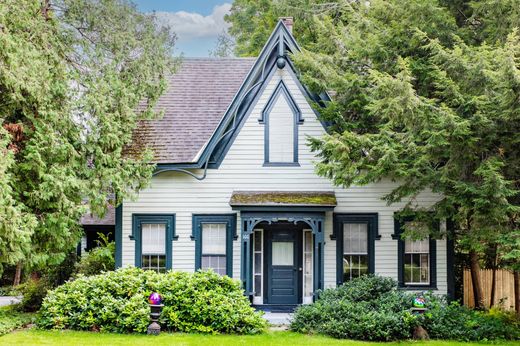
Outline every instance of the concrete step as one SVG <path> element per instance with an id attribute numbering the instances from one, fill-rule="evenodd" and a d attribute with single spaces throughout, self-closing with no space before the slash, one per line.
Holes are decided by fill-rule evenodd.
<path id="1" fill-rule="evenodd" d="M 285 313 L 269 312 L 265 312 L 263 316 L 269 323 L 270 325 L 275 326 L 289 326 L 293 316 L 293 313 Z"/>

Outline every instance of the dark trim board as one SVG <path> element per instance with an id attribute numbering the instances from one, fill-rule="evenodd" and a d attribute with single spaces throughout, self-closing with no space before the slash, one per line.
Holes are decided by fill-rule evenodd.
<path id="1" fill-rule="evenodd" d="M 168 270 L 172 268 L 172 241 L 178 239 L 178 237 L 175 233 L 175 214 L 132 214 L 132 232 L 129 236 L 130 240 L 135 240 L 135 267 L 141 267 L 142 263 L 142 249 L 141 226 L 144 223 L 157 223 L 166 225 L 166 235 L 165 239 L 166 243 L 166 269 Z"/>
<path id="2" fill-rule="evenodd" d="M 263 304 L 261 305 L 257 304 L 252 306 L 254 309 L 261 311 L 275 313 L 293 313 L 299 305 L 300 304 L 291 305 L 293 304 L 283 304 L 285 305 L 277 304 Z"/>
<path id="3" fill-rule="evenodd" d="M 447 234 L 447 244 L 446 242 L 447 250 L 447 293 L 448 297 L 452 300 L 456 300 L 455 277 L 455 224 L 452 220 L 448 219 L 446 222 Z"/>
<path id="4" fill-rule="evenodd" d="M 115 214 L 115 265 L 116 269 L 122 267 L 122 244 L 123 240 L 122 233 L 122 221 L 123 207 L 122 203 L 116 207 Z"/>
<path id="5" fill-rule="evenodd" d="M 192 217 L 192 232 L 191 239 L 195 241 L 195 270 L 201 269 L 202 247 L 202 225 L 205 223 L 226 223 L 226 276 L 233 277 L 233 240 L 238 240 L 236 221 L 237 223 L 237 214 L 194 214 Z"/>
<path id="6" fill-rule="evenodd" d="M 404 251 L 405 241 L 400 237 L 404 230 L 403 227 L 405 222 L 414 220 L 414 217 L 407 217 L 399 219 L 398 215 L 394 215 L 394 233 L 391 237 L 398 241 L 398 280 L 398 287 L 403 289 L 416 290 L 437 290 L 437 267 L 436 244 L 436 239 L 430 235 L 429 237 L 430 259 L 429 267 L 430 271 L 430 283 L 426 285 L 408 285 L 404 283 Z M 437 232 L 440 226 L 437 222 Z"/>
<path id="7" fill-rule="evenodd" d="M 333 218 L 333 232 L 330 239 L 336 240 L 336 282 L 338 286 L 344 283 L 343 278 L 343 262 L 344 242 L 343 225 L 346 223 L 366 223 L 368 231 L 368 270 L 371 274 L 375 272 L 375 240 L 379 240 L 381 238 L 378 231 L 378 213 L 334 213 Z"/>

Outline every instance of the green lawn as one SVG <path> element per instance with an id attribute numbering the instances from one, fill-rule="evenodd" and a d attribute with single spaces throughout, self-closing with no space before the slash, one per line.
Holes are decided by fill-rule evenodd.
<path id="1" fill-rule="evenodd" d="M 385 343 L 373 343 L 345 340 L 337 340 L 321 336 L 310 336 L 282 331 L 276 331 L 254 336 L 205 335 L 191 334 L 170 334 L 164 333 L 158 336 L 109 334 L 88 332 L 58 331 L 43 331 L 32 329 L 10 333 L 0 338 L 0 345 L 72 345 L 76 346 L 87 345 L 91 346 L 102 345 L 137 345 L 142 346 L 151 345 L 155 346 L 166 345 L 200 345 L 207 346 L 230 345 L 316 345 L 324 346 L 329 345 L 418 345 L 440 346 L 463 345 L 463 343 L 444 341 Z M 500 344 L 520 346 L 520 342 L 509 342 Z M 464 343 L 464 345 L 483 345 L 475 343 Z"/>

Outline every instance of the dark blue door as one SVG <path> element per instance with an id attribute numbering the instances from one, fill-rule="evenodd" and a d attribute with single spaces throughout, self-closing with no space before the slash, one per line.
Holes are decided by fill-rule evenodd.
<path id="1" fill-rule="evenodd" d="M 267 242 L 266 246 L 267 254 L 267 301 L 268 304 L 297 304 L 301 303 L 300 265 L 300 246 L 301 230 L 300 232 L 289 224 L 285 227 L 274 227 L 267 231 Z"/>

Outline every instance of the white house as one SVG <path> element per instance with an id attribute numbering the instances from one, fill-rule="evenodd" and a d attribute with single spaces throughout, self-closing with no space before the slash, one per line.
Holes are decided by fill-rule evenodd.
<path id="1" fill-rule="evenodd" d="M 116 261 L 118 266 L 136 266 L 159 271 L 171 269 L 191 272 L 204 267 L 241 280 L 254 305 L 293 305 L 311 302 L 317 289 L 335 286 L 365 273 L 374 273 L 395 278 L 403 289 L 430 290 L 445 294 L 452 290 L 450 242 L 445 239 L 426 239 L 422 241 L 404 241 L 399 236 L 401 226 L 394 216 L 405 204 L 388 205 L 380 198 L 397 185 L 389 181 L 365 186 L 345 188 L 333 186 L 330 181 L 317 175 L 313 164 L 314 156 L 307 144 L 307 136 L 322 136 L 328 130 L 308 101 L 322 102 L 328 99 L 327 94 L 315 95 L 302 85 L 288 54 L 299 49 L 288 27 L 280 20 L 258 58 L 184 59 L 178 72 L 170 78 L 170 85 L 156 107 L 165 111 L 163 119 L 143 122 L 136 132 L 129 152 L 138 151 L 146 145 L 154 150 L 157 168 L 150 187 L 140 192 L 136 201 L 125 200 L 116 211 Z M 427 206 L 438 200 L 439 196 L 426 192 L 417 198 L 417 204 Z"/>

